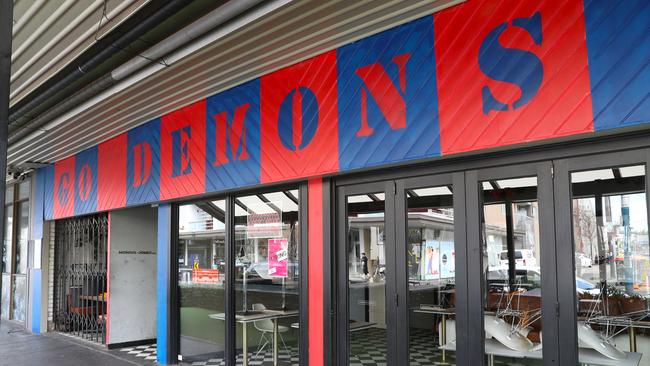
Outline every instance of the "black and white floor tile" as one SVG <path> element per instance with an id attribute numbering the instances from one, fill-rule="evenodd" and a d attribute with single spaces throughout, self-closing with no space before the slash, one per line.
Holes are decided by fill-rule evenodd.
<path id="1" fill-rule="evenodd" d="M 140 362 L 144 361 L 144 364 L 153 364 L 156 362 L 157 354 L 157 348 L 156 344 L 148 344 L 150 345 L 145 345 L 130 347 L 123 348 L 119 349 L 121 356 L 126 356 Z"/>

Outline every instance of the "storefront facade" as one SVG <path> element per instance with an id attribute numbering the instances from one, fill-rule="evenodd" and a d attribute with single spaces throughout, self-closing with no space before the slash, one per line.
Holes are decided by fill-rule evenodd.
<path id="1" fill-rule="evenodd" d="M 193 103 L 37 171 L 34 178 L 33 240 L 43 239 L 43 223 L 109 211 L 108 218 L 139 206 L 155 212 L 156 335 L 159 363 L 196 362 L 332 365 L 358 364 L 425 365 L 444 362 L 461 365 L 498 364 L 650 364 L 650 338 L 647 334 L 650 252 L 648 240 L 650 145 L 648 6 L 644 1 L 614 2 L 595 0 L 555 2 L 469 1 L 333 49 Z M 46 302 L 31 297 L 32 309 L 38 314 Z"/>

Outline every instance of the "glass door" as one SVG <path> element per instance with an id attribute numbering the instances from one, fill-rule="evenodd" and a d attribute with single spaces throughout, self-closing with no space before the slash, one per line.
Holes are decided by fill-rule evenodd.
<path id="1" fill-rule="evenodd" d="M 650 252 L 648 228 L 649 186 L 647 178 L 650 150 L 631 151 L 556 161 L 557 172 L 556 189 L 558 240 L 558 264 L 562 270 L 562 275 L 574 280 L 558 282 L 558 292 L 561 296 L 560 307 L 563 363 L 587 363 L 595 365 L 650 365 Z"/>
<path id="2" fill-rule="evenodd" d="M 338 255 L 338 312 L 339 360 L 337 364 L 345 365 L 362 364 L 395 364 L 395 315 L 398 302 L 398 296 L 395 290 L 395 265 L 394 204 L 394 182 L 385 182 L 342 187 L 338 188 L 337 238 L 339 243 L 336 248 Z"/>
<path id="3" fill-rule="evenodd" d="M 462 314 L 467 305 L 461 300 L 465 295 L 457 292 L 456 284 L 465 280 L 464 221 L 462 217 L 464 210 L 464 191 L 455 187 L 463 184 L 463 174 L 415 177 L 396 181 L 396 209 L 397 285 L 398 297 L 406 299 L 398 314 L 398 365 L 456 365 L 457 338 L 457 321 L 464 321 Z"/>
<path id="4" fill-rule="evenodd" d="M 472 352 L 473 364 L 535 365 L 552 364 L 556 358 L 556 311 L 548 311 L 555 305 L 555 250 L 553 232 L 552 164 L 546 163 L 494 168 L 467 172 L 468 247 L 469 289 L 470 323 L 483 325 L 481 332 L 475 332 L 473 342 L 484 349 Z"/>

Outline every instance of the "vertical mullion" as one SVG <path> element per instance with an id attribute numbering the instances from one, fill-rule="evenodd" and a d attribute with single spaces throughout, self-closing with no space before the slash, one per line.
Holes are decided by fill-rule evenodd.
<path id="1" fill-rule="evenodd" d="M 348 269 L 346 261 L 347 248 L 348 244 L 347 206 L 346 201 L 346 191 L 344 187 L 337 188 L 336 197 L 337 204 L 336 213 L 336 243 L 339 243 L 334 247 L 336 262 L 336 284 L 338 296 L 334 297 L 334 305 L 337 309 L 336 320 L 336 325 L 334 332 L 337 336 L 338 345 L 337 350 L 338 365 L 348 365 L 348 302 L 347 285 Z"/>
<path id="2" fill-rule="evenodd" d="M 544 334 L 544 342 L 546 346 L 542 348 L 544 366 L 557 365 L 559 360 L 558 345 L 558 319 L 556 314 L 557 296 L 557 275 L 556 260 L 557 256 L 555 242 L 555 226 L 553 180 L 553 167 L 551 162 L 539 163 L 537 176 L 538 184 L 538 197 L 540 248 L 540 262 L 542 286 L 542 327 Z"/>
<path id="3" fill-rule="evenodd" d="M 309 362 L 308 352 L 309 334 L 309 327 L 308 298 L 309 294 L 308 277 L 308 249 L 309 227 L 308 222 L 309 218 L 308 211 L 308 187 L 306 181 L 299 186 L 299 209 L 298 209 L 300 233 L 299 258 L 300 269 L 299 272 L 300 277 L 299 281 L 300 285 L 299 308 L 299 364 L 303 366 L 307 366 Z"/>
<path id="4" fill-rule="evenodd" d="M 234 212 L 235 212 L 233 195 L 225 198 L 226 203 L 225 222 L 225 241 L 226 251 L 225 255 L 226 259 L 225 288 L 224 294 L 225 296 L 225 359 L 227 365 L 235 365 L 236 357 L 236 348 L 235 297 L 234 289 L 235 263 L 235 241 Z"/>
<path id="5" fill-rule="evenodd" d="M 334 364 L 336 352 L 336 345 L 337 336 L 335 331 L 336 327 L 334 322 L 336 318 L 334 315 L 336 314 L 334 298 L 336 286 L 335 277 L 335 251 L 332 246 L 332 219 L 335 205 L 333 199 L 331 180 L 322 177 L 322 190 L 323 242 L 323 267 L 324 271 L 323 276 L 323 306 L 324 312 L 323 316 L 324 334 L 324 343 L 323 347 L 324 353 L 324 365 L 329 365 Z"/>
<path id="6" fill-rule="evenodd" d="M 387 360 L 389 365 L 398 364 L 396 357 L 397 355 L 397 319 L 396 314 L 399 308 L 398 304 L 399 300 L 396 288 L 396 280 L 398 277 L 395 254 L 396 250 L 395 216 L 396 212 L 395 209 L 396 189 L 394 181 L 387 181 L 384 186 L 384 195 L 385 199 L 384 210 L 384 233 L 385 237 L 384 242 L 384 254 L 386 258 L 385 297 L 385 308 L 388 330 L 387 335 L 388 355 Z"/>
<path id="7" fill-rule="evenodd" d="M 646 149 L 646 153 L 645 174 L 645 186 L 646 200 L 647 218 L 648 222 L 646 227 L 650 229 L 650 178 L 649 180 L 650 174 L 650 148 Z"/>
<path id="8" fill-rule="evenodd" d="M 397 333 L 396 344 L 397 350 L 396 357 L 396 364 L 409 364 L 409 293 L 406 251 L 407 246 L 408 220 L 408 209 L 406 199 L 406 188 L 404 180 L 398 180 L 396 183 L 396 193 L 394 200 L 395 242 L 395 253 L 394 257 L 396 261 L 395 270 L 395 285 L 398 298 L 398 302 L 396 318 L 396 329 Z"/>
<path id="9" fill-rule="evenodd" d="M 484 339 L 484 316 L 483 312 L 484 306 L 482 271 L 483 271 L 481 233 L 481 218 L 482 212 L 477 171 L 467 171 L 466 176 L 466 214 L 467 246 L 467 295 L 466 302 L 468 306 L 467 312 L 468 316 L 467 320 L 468 334 L 467 338 L 468 356 L 468 365 L 483 365 L 485 360 Z M 456 303 L 461 302 L 457 299 Z"/>
<path id="10" fill-rule="evenodd" d="M 567 160 L 559 160 L 554 162 L 554 186 L 555 232 L 556 238 L 555 249 L 557 257 L 557 278 L 568 275 L 574 276 L 574 254 L 572 232 L 572 214 L 571 209 L 572 201 L 569 165 Z M 558 335 L 559 365 L 574 365 L 578 363 L 577 320 L 575 302 L 576 293 L 575 288 L 575 281 L 561 281 L 557 280 L 557 289 Z"/>
<path id="11" fill-rule="evenodd" d="M 470 333 L 469 328 L 468 307 L 469 309 L 468 296 L 468 251 L 466 217 L 466 197 L 465 174 L 462 172 L 453 173 L 453 199 L 454 221 L 454 249 L 456 253 L 455 260 L 455 292 L 456 338 L 456 363 L 460 366 L 466 366 L 470 365 L 468 339 Z"/>
<path id="12" fill-rule="evenodd" d="M 169 230 L 170 234 L 170 239 L 169 260 L 168 264 L 169 268 L 168 277 L 168 292 L 169 325 L 167 331 L 167 339 L 169 340 L 168 349 L 168 361 L 171 363 L 177 363 L 180 350 L 180 299 L 178 285 L 178 257 L 179 235 L 179 204 L 171 204 L 171 217 Z"/>

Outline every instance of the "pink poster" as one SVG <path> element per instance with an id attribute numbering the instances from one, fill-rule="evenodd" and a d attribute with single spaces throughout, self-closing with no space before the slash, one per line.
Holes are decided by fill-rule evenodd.
<path id="1" fill-rule="evenodd" d="M 287 277 L 288 249 L 288 241 L 285 239 L 268 239 L 268 273 L 270 277 Z"/>

